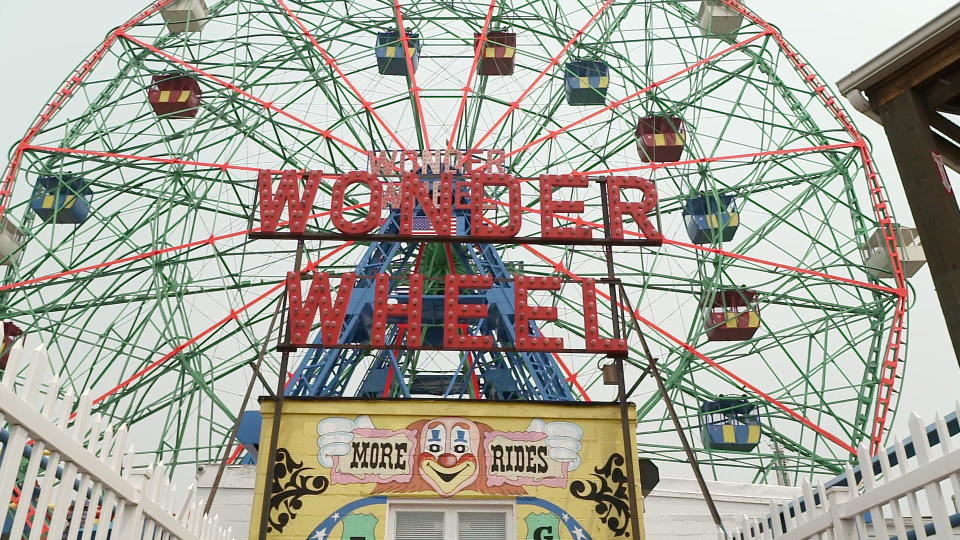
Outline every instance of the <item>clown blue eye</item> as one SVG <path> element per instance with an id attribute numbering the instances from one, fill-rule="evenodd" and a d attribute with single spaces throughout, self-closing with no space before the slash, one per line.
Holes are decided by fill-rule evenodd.
<path id="1" fill-rule="evenodd" d="M 426 451 L 435 454 L 442 453 L 446 434 L 446 430 L 441 426 L 437 427 L 428 429 L 426 434 L 425 447 Z"/>
<path id="2" fill-rule="evenodd" d="M 453 431 L 454 440 L 453 441 L 452 449 L 454 453 L 462 454 L 468 451 L 468 431 L 458 428 Z"/>

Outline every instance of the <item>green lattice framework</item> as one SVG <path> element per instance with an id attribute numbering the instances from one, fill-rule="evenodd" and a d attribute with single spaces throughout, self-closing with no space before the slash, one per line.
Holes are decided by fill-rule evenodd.
<path id="1" fill-rule="evenodd" d="M 506 149 L 511 173 L 527 179 L 546 173 L 626 171 L 655 179 L 661 196 L 658 221 L 668 241 L 662 248 L 618 250 L 616 270 L 626 286 L 694 441 L 699 403 L 722 394 L 768 394 L 764 420 L 765 443 L 751 454 L 699 453 L 719 476 L 724 467 L 743 467 L 762 480 L 777 469 L 795 476 L 836 471 L 850 457 L 844 447 L 879 441 L 892 414 L 905 328 L 906 287 L 900 272 L 893 287 L 880 283 L 868 273 L 859 247 L 878 226 L 890 227 L 890 212 L 865 142 L 813 70 L 772 27 L 733 0 L 723 1 L 747 16 L 738 36 L 705 36 L 697 23 L 699 2 L 665 1 L 380 1 L 354 2 L 275 0 L 216 2 L 203 32 L 169 35 L 158 13 L 163 0 L 118 29 L 70 76 L 20 145 L 14 146 L 1 209 L 28 237 L 6 274 L 2 311 L 28 333 L 28 343 L 49 346 L 52 370 L 76 393 L 93 392 L 100 412 L 131 426 L 144 451 L 174 464 L 216 460 L 234 420 L 240 397 L 281 295 L 281 278 L 292 266 L 293 243 L 246 239 L 258 169 L 308 169 L 336 173 L 367 168 L 365 151 L 388 148 L 475 147 Z M 699 305 L 708 294 L 733 285 L 759 291 L 763 325 L 753 340 L 731 343 L 707 342 Z M 93 183 L 93 213 L 81 226 L 44 224 L 28 206 L 36 176 L 78 173 Z M 734 241 L 699 247 L 688 243 L 681 214 L 684 201 L 700 192 L 735 194 L 743 214 Z M 604 270 L 595 248 L 517 246 L 500 249 L 504 260 L 527 275 L 601 276 Z M 638 117 L 659 113 L 681 115 L 690 130 L 684 162 L 655 166 L 640 163 L 633 133 Z M 193 74 L 204 88 L 203 104 L 196 120 L 159 120 L 145 100 L 151 75 L 171 71 Z M 398 6 L 406 25 L 418 31 L 425 46 L 415 78 L 378 76 L 373 48 L 377 32 L 397 28 Z M 562 64 L 570 58 L 602 58 L 613 69 L 607 107 L 571 107 L 564 102 Z M 472 65 L 474 33 L 486 28 L 507 28 L 519 35 L 515 76 L 474 78 L 472 90 L 464 91 Z M 661 460 L 684 459 L 649 378 L 632 390 L 639 407 L 639 448 Z M 611 399 L 599 372 L 600 357 L 560 358 L 581 399 Z M 349 243 L 306 244 L 306 257 L 332 273 L 352 270 L 365 246 Z M 455 356 L 423 353 L 403 367 L 409 373 L 448 372 L 458 364 Z M 545 329 L 548 334 L 577 334 L 578 306 L 559 294 L 550 301 L 561 310 L 561 321 Z M 585 189 L 586 221 L 599 221 L 599 196 Z M 637 380 L 642 362 L 634 349 L 629 376 Z M 434 257 L 437 274 L 449 270 L 442 257 Z M 279 359 L 270 351 L 265 365 L 276 371 Z M 775 454 L 765 441 L 777 441 L 782 449 Z"/>

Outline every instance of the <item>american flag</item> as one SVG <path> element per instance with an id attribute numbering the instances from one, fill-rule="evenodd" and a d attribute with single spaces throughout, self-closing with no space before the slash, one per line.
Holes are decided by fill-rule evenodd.
<path id="1" fill-rule="evenodd" d="M 412 234 L 415 236 L 433 236 L 437 234 L 428 216 L 424 215 L 415 215 L 412 220 Z M 451 216 L 450 225 L 450 230 L 452 234 L 456 235 L 457 224 L 457 220 L 456 216 Z"/>
<path id="2" fill-rule="evenodd" d="M 412 225 L 412 229 L 415 231 L 422 231 L 433 230 L 432 225 L 430 220 L 427 216 L 423 215 L 413 216 Z"/>

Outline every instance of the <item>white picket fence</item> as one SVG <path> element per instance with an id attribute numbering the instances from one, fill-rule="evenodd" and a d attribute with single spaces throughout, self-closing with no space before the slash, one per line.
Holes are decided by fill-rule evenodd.
<path id="1" fill-rule="evenodd" d="M 181 539 L 186 540 L 233 540 L 232 531 L 219 525 L 218 519 L 202 515 L 203 502 L 196 500 L 192 488 L 175 512 L 176 489 L 169 484 L 162 466 L 143 471 L 132 471 L 133 449 L 127 446 L 127 434 L 124 428 L 112 431 L 105 420 L 91 413 L 92 404 L 89 396 L 81 396 L 75 415 L 73 407 L 77 400 L 68 393 L 61 398 L 58 381 L 42 381 L 36 370 L 48 363 L 43 347 L 36 348 L 29 359 L 18 344 L 12 351 L 0 385 L 0 432 L 6 435 L 0 466 L 0 502 L 5 510 L 0 515 L 0 529 L 10 526 L 10 540 L 70 539 L 89 540 Z M 48 383 L 41 395 L 41 383 Z M 24 376 L 17 380 L 22 367 Z"/>
<path id="2" fill-rule="evenodd" d="M 891 464 L 890 452 L 883 452 L 878 458 L 881 470 L 878 475 L 865 446 L 859 449 L 858 460 L 862 477 L 858 483 L 853 467 L 846 470 L 847 486 L 827 489 L 821 482 L 815 490 L 808 481 L 802 485 L 803 498 L 797 497 L 790 504 L 782 505 L 771 504 L 770 514 L 758 518 L 744 519 L 736 529 L 720 535 L 723 540 L 768 539 L 798 540 L 810 538 L 902 540 L 932 538 L 943 539 L 960 537 L 960 511 L 956 506 L 960 491 L 960 448 L 956 448 L 958 440 L 951 441 L 946 422 L 940 415 L 934 423 L 940 444 L 930 445 L 924 423 L 913 414 L 908 422 L 916 459 L 910 460 L 903 442 L 896 439 L 891 449 L 896 457 L 895 464 Z M 956 412 L 960 419 L 960 403 Z"/>

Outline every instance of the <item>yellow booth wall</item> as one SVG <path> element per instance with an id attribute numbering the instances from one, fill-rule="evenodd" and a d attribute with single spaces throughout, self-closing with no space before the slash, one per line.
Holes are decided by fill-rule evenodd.
<path id="1" fill-rule="evenodd" d="M 286 398 L 280 429 L 267 537 L 272 540 L 602 540 L 630 538 L 631 523 L 619 409 L 615 404 L 569 404 L 434 400 L 385 400 Z M 266 460 L 260 459 L 250 538 L 258 538 Z M 267 452 L 272 425 L 274 401 L 261 398 L 263 422 L 260 450 Z M 628 416 L 635 418 L 632 404 Z"/>

